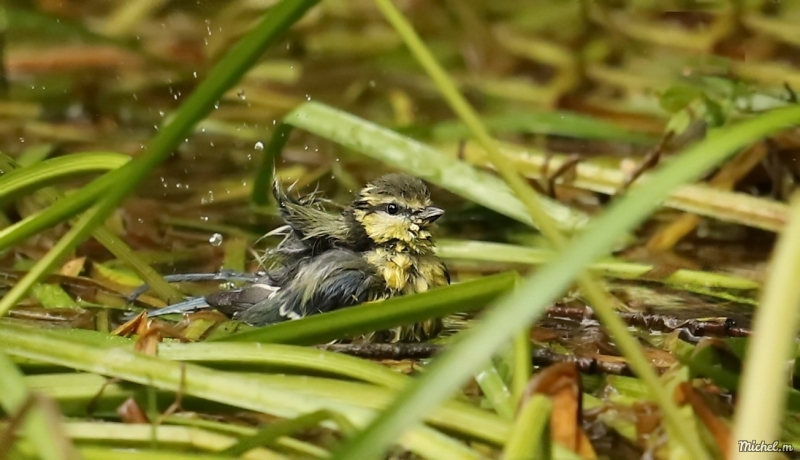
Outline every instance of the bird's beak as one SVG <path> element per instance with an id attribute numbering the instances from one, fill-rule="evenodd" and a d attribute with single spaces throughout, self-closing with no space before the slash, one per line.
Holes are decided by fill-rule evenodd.
<path id="1" fill-rule="evenodd" d="M 420 218 L 425 222 L 429 224 L 434 222 L 440 217 L 444 214 L 445 210 L 433 206 L 429 206 L 424 208 L 420 214 Z"/>

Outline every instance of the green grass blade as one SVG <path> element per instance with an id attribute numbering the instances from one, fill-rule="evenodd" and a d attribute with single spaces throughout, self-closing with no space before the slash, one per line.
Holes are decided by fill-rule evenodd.
<path id="1" fill-rule="evenodd" d="M 800 303 L 800 285 L 797 281 L 800 276 L 800 201 L 800 193 L 792 197 L 790 218 L 774 249 L 769 275 L 760 305 L 753 322 L 753 335 L 750 340 L 744 364 L 733 434 L 729 448 L 734 460 L 750 459 L 752 455 L 738 448 L 736 440 L 753 439 L 770 441 L 780 439 L 781 421 L 784 417 L 787 398 L 787 386 L 785 382 L 785 364 L 794 357 L 798 321 L 797 308 Z"/>
<path id="2" fill-rule="evenodd" d="M 362 429 L 375 416 L 373 411 L 329 399 L 340 392 L 331 392 L 331 379 L 312 379 L 301 377 L 302 381 L 294 381 L 290 387 L 271 383 L 270 379 L 208 369 L 197 365 L 180 363 L 119 348 L 99 348 L 66 340 L 39 328 L 0 324 L 0 350 L 14 356 L 29 358 L 141 384 L 233 406 L 286 418 L 290 418 L 323 409 L 340 413 Z M 430 458 L 447 459 L 446 452 L 453 451 L 453 458 L 478 460 L 472 451 L 453 439 L 429 428 L 420 427 L 408 431 L 399 442 L 404 447 Z M 363 387 L 394 394 L 393 390 L 366 384 L 359 384 Z M 97 379 L 95 375 L 75 374 L 77 378 Z M 490 424 L 494 419 L 491 414 L 480 416 Z M 100 377 L 98 384 L 102 385 L 105 379 Z M 314 396 L 321 393 L 330 397 Z M 99 394 L 96 388 L 92 394 Z M 497 430 L 504 428 L 501 423 Z"/>
<path id="3" fill-rule="evenodd" d="M 126 46 L 132 49 L 139 46 L 136 40 L 125 41 L 112 39 L 93 32 L 78 22 L 67 18 L 55 17 L 37 10 L 11 6 L 6 9 L 10 25 L 9 29 L 20 35 L 33 34 L 40 36 L 45 32 L 47 37 L 52 39 L 62 41 L 66 39 L 72 39 L 79 38 L 89 42 Z"/>
<path id="4" fill-rule="evenodd" d="M 535 225 L 525 207 L 503 181 L 490 173 L 478 169 L 469 164 L 443 154 L 431 147 L 390 130 L 332 107 L 314 102 L 305 102 L 285 116 L 284 122 L 340 144 L 399 169 L 403 170 L 495 211 L 531 226 Z M 566 207 L 552 200 L 542 198 L 541 204 L 562 230 L 573 231 L 584 226 L 589 218 L 583 213 Z"/>
<path id="5" fill-rule="evenodd" d="M 98 242 L 102 245 L 118 259 L 123 261 L 130 267 L 156 292 L 165 299 L 182 299 L 182 294 L 168 283 L 144 261 L 136 255 L 132 249 L 123 241 L 104 227 L 98 227 L 92 234 Z M 6 179 L 11 175 L 11 183 L 15 181 L 14 177 L 19 177 L 45 163 L 38 163 L 19 169 L 19 164 L 9 157 L 0 152 L 0 168 L 9 170 L 8 175 L 3 175 L 0 179 L 0 188 L 7 185 Z M 96 161 L 107 166 L 113 166 L 114 161 L 120 163 L 117 167 L 121 166 L 129 161 L 129 157 L 116 154 L 108 154 L 104 153 L 96 154 L 87 154 L 77 154 L 62 158 L 66 160 L 75 156 L 90 155 L 84 159 L 92 168 Z M 65 198 L 63 194 L 55 189 L 47 188 L 39 192 L 43 199 L 52 204 L 48 210 L 58 206 Z M 47 168 L 55 174 L 60 174 L 59 165 L 69 169 L 69 163 L 63 162 L 54 168 Z M 77 165 L 85 162 L 78 161 Z M 92 158 L 91 155 L 100 156 Z M 14 176 L 17 172 L 20 175 Z"/>
<path id="6" fill-rule="evenodd" d="M 310 401 L 290 394 L 279 394 L 268 391 L 257 391 L 258 382 L 240 378 L 238 383 L 232 383 L 233 377 L 219 371 L 214 371 L 190 364 L 184 366 L 179 363 L 145 355 L 121 348 L 98 348 L 67 340 L 39 329 L 6 324 L 0 326 L 0 348 L 9 354 L 61 365 L 79 370 L 111 376 L 157 388 L 178 391 L 183 380 L 183 391 L 189 395 L 282 416 L 292 417 L 300 413 L 316 410 Z"/>
<path id="7" fill-rule="evenodd" d="M 369 418 L 362 409 L 379 410 L 391 402 L 397 389 L 356 382 L 305 376 L 265 375 L 263 370 L 250 374 L 216 371 L 190 364 L 186 366 L 184 384 L 180 385 L 181 363 L 134 353 L 128 348 L 113 347 L 114 343 L 97 342 L 94 338 L 102 334 L 71 334 L 79 341 L 63 339 L 70 336 L 66 331 L 42 331 L 38 328 L 0 325 L 0 350 L 7 350 L 16 357 L 39 360 L 94 373 L 77 373 L 38 375 L 25 379 L 30 388 L 58 400 L 72 409 L 70 414 L 79 415 L 107 383 L 105 375 L 173 391 L 180 387 L 186 399 L 199 398 L 283 417 L 296 417 L 304 412 L 326 409 L 339 412 L 363 428 Z M 497 445 L 502 445 L 508 433 L 509 424 L 492 413 L 458 401 L 448 401 L 428 419 L 431 425 Z M 112 409 L 131 395 L 132 387 L 124 384 L 109 384 L 103 392 L 103 396 L 111 399 L 104 410 Z M 284 347 L 288 355 L 300 355 L 299 360 L 308 362 L 312 357 L 299 351 L 299 347 Z M 230 344 L 228 351 L 250 348 L 250 356 L 255 356 L 255 344 Z M 288 400 L 284 409 L 274 406 L 271 401 L 286 393 Z M 317 363 L 305 369 L 322 368 L 330 355 L 318 356 Z M 265 346 L 262 355 L 279 351 L 279 346 Z M 168 358 L 178 358 L 192 354 L 167 352 Z M 295 397 L 301 398 L 305 405 L 296 407 L 292 405 Z M 443 440 L 436 449 L 452 442 Z M 198 344 L 187 344 L 184 351 Z M 364 365 L 378 366 L 365 361 Z M 407 377 L 396 375 L 407 382 Z M 293 408 L 294 413 L 283 412 Z"/>
<path id="8" fill-rule="evenodd" d="M 73 446 L 63 446 L 59 441 L 61 437 L 52 433 L 45 414 L 38 408 L 34 408 L 27 415 L 23 425 L 26 438 L 32 443 L 41 458 L 47 460 L 63 460 L 68 457 L 67 453 Z M 26 401 L 30 395 L 24 381 L 23 376 L 15 366 L 4 353 L 0 352 L 0 401 L 0 405 L 6 414 L 14 414 Z"/>
<path id="9" fill-rule="evenodd" d="M 552 458 L 551 443 L 549 426 L 552 404 L 546 396 L 537 393 L 527 401 L 518 414 L 516 422 L 513 427 L 511 435 L 503 454 L 502 460 L 548 460 Z"/>
<path id="10" fill-rule="evenodd" d="M 164 455 L 175 454 L 177 449 L 200 451 L 208 455 L 223 455 L 223 451 L 237 442 L 235 437 L 196 427 L 165 425 L 160 425 L 117 423 L 105 421 L 97 422 L 70 421 L 65 424 L 66 432 L 76 443 L 85 444 L 99 444 L 112 445 L 121 450 L 132 450 L 144 447 L 153 447 L 154 438 Z M 289 460 L 274 452 L 259 447 L 252 457 L 266 460 Z"/>
<path id="11" fill-rule="evenodd" d="M 437 242 L 437 255 L 445 259 L 514 263 L 537 265 L 543 265 L 552 261 L 559 254 L 552 249 L 479 241 L 448 240 L 444 239 Z M 760 289 L 760 283 L 746 278 L 729 275 L 684 269 L 680 269 L 657 281 L 673 285 L 701 287 L 711 289 L 723 289 L 749 291 Z M 607 277 L 625 279 L 639 279 L 653 270 L 655 266 L 609 258 L 591 264 L 588 268 L 594 273 Z"/>
<path id="12" fill-rule="evenodd" d="M 390 403 L 395 395 L 396 391 L 361 383 L 305 376 L 285 375 L 259 375 L 258 377 L 264 384 L 277 389 L 284 389 L 313 397 L 370 409 L 380 410 Z M 459 433 L 463 436 L 497 445 L 503 445 L 510 431 L 510 423 L 493 413 L 460 401 L 447 401 L 427 417 L 425 421 L 433 426 L 452 432 Z"/>
<path id="13" fill-rule="evenodd" d="M 237 368 L 248 369 L 254 366 L 261 368 L 287 368 L 306 373 L 324 373 L 347 379 L 360 380 L 388 388 L 399 389 L 407 383 L 408 377 L 371 361 L 339 353 L 307 347 L 277 344 L 247 343 L 187 343 L 164 342 L 159 345 L 158 355 L 166 359 L 201 364 L 209 366 L 223 365 L 227 368 Z M 122 347 L 128 349 L 133 349 L 133 340 L 89 330 L 75 329 L 56 329 L 47 332 L 52 335 L 67 340 L 96 348 L 107 348 Z"/>
<path id="14" fill-rule="evenodd" d="M 69 177 L 93 172 L 113 170 L 122 166 L 130 160 L 129 156 L 117 153 L 95 152 L 87 152 L 68 155 L 43 161 L 28 167 L 13 170 L 4 174 L 0 180 L 0 204 L 4 204 L 24 194 Z"/>
<path id="15" fill-rule="evenodd" d="M 514 336 L 512 348 L 512 360 L 511 364 L 512 372 L 511 386 L 512 396 L 512 400 L 514 407 L 518 406 L 522 399 L 526 388 L 531 376 L 532 370 L 530 330 L 526 329 Z"/>
<path id="16" fill-rule="evenodd" d="M 86 200 L 87 188 L 104 186 L 101 190 L 91 189 L 94 193 L 105 191 L 105 196 L 99 204 L 84 214 L 72 228 L 29 272 L 0 302 L 0 317 L 10 310 L 47 271 L 58 262 L 63 255 L 72 250 L 109 216 L 118 205 L 148 173 L 167 158 L 191 130 L 194 125 L 212 110 L 217 102 L 242 76 L 258 59 L 266 48 L 277 41 L 289 27 L 302 17 L 308 9 L 316 4 L 318 0 L 283 0 L 269 10 L 255 28 L 234 45 L 178 110 L 174 118 L 167 123 L 150 142 L 146 154 L 136 158 L 121 168 L 104 176 L 75 194 L 85 193 L 80 197 Z M 9 242 L 11 237 L 5 238 L 0 233 L 0 246 Z M 72 202 L 76 197 L 72 196 L 58 203 Z"/>
<path id="17" fill-rule="evenodd" d="M 221 452 L 222 455 L 240 456 L 252 449 L 257 447 L 270 445 L 280 437 L 290 435 L 295 433 L 315 426 L 326 420 L 330 420 L 337 424 L 339 431 L 349 437 L 355 430 L 348 420 L 340 415 L 330 411 L 322 410 L 300 416 L 301 417 L 271 424 L 264 428 L 254 435 L 241 439 L 235 444 Z"/>
<path id="18" fill-rule="evenodd" d="M 592 139 L 646 144 L 655 141 L 651 136 L 629 131 L 614 124 L 591 117 L 575 113 L 562 111 L 526 111 L 526 112 L 502 114 L 482 117 L 485 126 L 494 133 L 528 133 L 567 136 L 582 139 Z M 432 128 L 431 136 L 437 141 L 448 141 L 464 139 L 472 136 L 469 129 L 462 121 L 454 120 L 440 123 Z"/>
<path id="19" fill-rule="evenodd" d="M 684 183 L 695 180 L 711 168 L 728 158 L 738 149 L 771 133 L 800 123 L 800 106 L 772 111 L 744 122 L 721 129 L 703 141 L 693 145 L 654 172 L 649 180 L 630 190 L 590 224 L 554 261 L 541 269 L 515 293 L 503 299 L 483 316 L 482 321 L 470 330 L 465 331 L 457 344 L 434 360 L 425 373 L 405 389 L 391 406 L 379 416 L 369 428 L 354 438 L 334 455 L 337 460 L 356 458 L 367 460 L 378 458 L 389 444 L 406 428 L 419 420 L 420 416 L 449 396 L 486 362 L 493 353 L 523 327 L 542 313 L 590 263 L 607 254 L 618 239 L 643 221 L 673 189 Z"/>
<path id="20" fill-rule="evenodd" d="M 265 150 L 261 164 L 256 176 L 252 191 L 251 200 L 255 205 L 262 206 L 268 205 L 270 201 L 273 177 L 276 161 L 280 156 L 281 152 L 288 141 L 292 131 L 292 126 L 285 123 L 280 123 L 274 132 Z"/>
<path id="21" fill-rule="evenodd" d="M 114 447 L 85 446 L 79 448 L 79 452 L 84 460 L 232 460 L 240 458 L 206 453 L 189 453 L 170 451 L 146 449 L 124 450 Z"/>
<path id="22" fill-rule="evenodd" d="M 502 378 L 496 366 L 490 360 L 485 367 L 475 375 L 475 380 L 481 389 L 486 398 L 497 413 L 505 419 L 512 420 L 514 416 L 514 407 L 511 393 Z"/>
<path id="23" fill-rule="evenodd" d="M 461 311 L 468 311 L 483 307 L 486 303 L 512 288 L 518 277 L 513 271 L 431 290 L 423 293 L 364 304 L 328 313 L 306 317 L 299 320 L 285 322 L 232 335 L 221 337 L 215 341 L 243 341 L 297 344 L 308 344 L 323 343 L 335 339 L 362 334 L 443 316 Z"/>
<path id="24" fill-rule="evenodd" d="M 387 406 L 395 396 L 395 390 L 357 382 L 300 375 L 273 375 L 258 371 L 258 373 L 223 373 L 230 376 L 257 380 L 264 391 L 283 392 L 307 398 L 314 406 L 314 410 L 336 410 L 350 418 L 352 408 L 378 411 Z M 95 409 L 99 412 L 114 411 L 119 404 L 140 390 L 135 386 L 125 383 L 108 383 L 105 377 L 87 373 L 60 373 L 29 376 L 24 379 L 30 389 L 48 396 L 62 405 L 66 414 L 77 417 L 86 414 L 87 406 L 95 401 Z M 505 443 L 510 431 L 510 423 L 489 412 L 460 401 L 448 401 L 428 416 L 426 422 L 432 426 L 453 433 L 457 433 L 462 437 L 501 446 Z M 184 400 L 187 404 L 200 409 L 219 406 L 212 406 L 194 396 L 184 393 Z M 172 402 L 172 393 L 159 390 L 156 395 L 165 405 Z M 253 435 L 255 431 L 236 429 L 237 434 Z M 219 426 L 229 433 L 233 428 L 229 426 Z M 102 389 L 103 397 L 100 401 L 96 396 Z M 227 391 L 219 397 L 227 397 Z M 249 398 L 259 399 L 258 395 Z"/>
<path id="25" fill-rule="evenodd" d="M 112 173 L 108 173 L 84 186 L 66 198 L 59 200 L 45 210 L 30 216 L 10 226 L 0 230 L 0 251 L 3 251 L 24 240 L 56 225 L 74 216 L 87 209 L 117 180 Z"/>
<path id="26" fill-rule="evenodd" d="M 206 364 L 226 364 L 230 365 L 257 364 L 261 366 L 269 366 L 296 369 L 305 372 L 320 372 L 356 380 L 360 380 L 389 388 L 400 389 L 408 382 L 408 377 L 373 362 L 338 353 L 313 348 L 276 344 L 246 343 L 218 343 L 163 343 L 159 345 L 159 356 L 173 360 Z"/>

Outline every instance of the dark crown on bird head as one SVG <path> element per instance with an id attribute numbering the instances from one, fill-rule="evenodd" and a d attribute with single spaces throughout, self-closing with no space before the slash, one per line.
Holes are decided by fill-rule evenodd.
<path id="1" fill-rule="evenodd" d="M 415 177 L 404 174 L 396 173 L 390 173 L 382 176 L 367 184 L 359 193 L 359 198 L 369 201 L 380 201 L 390 199 L 400 199 L 407 202 L 430 203 L 430 193 L 428 187 L 422 181 Z"/>
<path id="2" fill-rule="evenodd" d="M 345 211 L 345 216 L 349 218 L 353 224 L 359 225 L 363 231 L 363 235 L 377 245 L 390 245 L 401 250 L 407 249 L 413 252 L 428 252 L 432 249 L 433 243 L 429 228 L 445 211 L 431 205 L 430 190 L 420 179 L 404 174 L 393 173 L 385 175 L 367 184 L 359 193 L 357 197 Z"/>

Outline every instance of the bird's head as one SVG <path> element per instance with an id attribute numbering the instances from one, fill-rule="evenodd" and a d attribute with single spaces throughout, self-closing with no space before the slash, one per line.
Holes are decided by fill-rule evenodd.
<path id="1" fill-rule="evenodd" d="M 425 252 L 433 248 L 433 241 L 429 230 L 433 223 L 444 213 L 442 209 L 432 206 L 429 190 L 425 184 L 417 178 L 403 174 L 387 174 L 366 185 L 360 192 L 348 209 L 353 219 L 353 224 L 361 227 L 365 235 L 376 245 L 395 245 L 417 252 Z"/>

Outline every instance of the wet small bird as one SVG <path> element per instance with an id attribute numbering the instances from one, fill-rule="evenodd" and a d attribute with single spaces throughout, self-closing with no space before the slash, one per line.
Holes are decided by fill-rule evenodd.
<path id="1" fill-rule="evenodd" d="M 408 175 L 395 173 L 385 175 L 367 184 L 338 215 L 329 213 L 323 209 L 323 200 L 315 194 L 299 198 L 290 197 L 276 184 L 273 190 L 284 225 L 270 234 L 284 234 L 284 240 L 266 257 L 272 264 L 263 276 L 249 279 L 252 283 L 240 289 L 223 291 L 149 313 L 153 316 L 212 307 L 236 319 L 255 326 L 265 325 L 331 311 L 361 303 L 421 292 L 451 283 L 446 265 L 435 254 L 431 226 L 445 211 L 432 205 L 429 189 L 421 180 Z M 420 341 L 433 336 L 441 330 L 441 320 L 430 320 L 426 322 L 371 334 L 370 339 L 383 342 Z"/>

